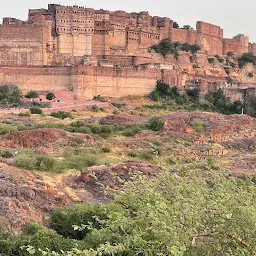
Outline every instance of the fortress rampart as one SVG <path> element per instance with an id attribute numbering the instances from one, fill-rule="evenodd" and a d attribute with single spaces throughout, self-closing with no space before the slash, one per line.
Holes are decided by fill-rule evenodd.
<path id="1" fill-rule="evenodd" d="M 108 56 L 115 55 L 116 52 L 124 56 L 135 56 L 142 55 L 143 50 L 146 52 L 153 45 L 158 43 L 163 39 L 168 38 L 173 42 L 178 41 L 181 43 L 196 44 L 200 46 L 202 51 L 210 55 L 222 55 L 232 50 L 238 56 L 245 52 L 251 51 L 255 51 L 255 46 L 249 43 L 249 38 L 240 34 L 232 39 L 223 39 L 223 30 L 218 26 L 201 21 L 197 22 L 196 30 L 190 30 L 173 28 L 173 22 L 170 18 L 162 17 L 150 16 L 148 12 L 132 13 L 127 13 L 123 11 L 118 11 L 112 12 L 105 10 L 97 10 L 76 6 L 63 6 L 54 4 L 50 4 L 47 9 L 37 9 L 29 10 L 28 21 L 21 21 L 14 18 L 4 18 L 2 25 L 0 27 L 0 53 L 2 65 L 66 65 L 75 63 L 72 59 L 84 56 Z"/>
<path id="2" fill-rule="evenodd" d="M 14 83 L 24 90 L 46 90 L 71 91 L 77 99 L 89 99 L 96 95 L 109 96 L 123 96 L 131 94 L 146 94 L 154 88 L 156 80 L 160 79 L 172 85 L 180 86 L 186 84 L 186 77 L 189 72 L 191 78 L 196 75 L 194 70 L 191 74 L 192 65 L 189 57 L 186 53 L 182 53 L 177 61 L 171 56 L 164 58 L 150 49 L 152 45 L 159 43 L 163 39 L 169 38 L 173 42 L 187 43 L 191 45 L 198 45 L 201 49 L 201 55 L 224 55 L 231 50 L 237 56 L 250 51 L 256 54 L 256 45 L 249 43 L 249 38 L 243 35 L 239 35 L 231 39 L 223 39 L 223 30 L 218 26 L 201 21 L 197 22 L 196 29 L 182 29 L 174 28 L 172 18 L 152 16 L 147 12 L 129 13 L 122 11 L 93 10 L 95 9 L 76 6 L 65 6 L 54 4 L 49 4 L 47 9 L 33 9 L 28 11 L 28 19 L 24 21 L 9 17 L 5 18 L 0 26 L 0 83 Z M 225 73 L 215 70 L 219 68 L 213 68 L 209 71 L 201 71 L 200 75 L 204 75 L 216 77 L 221 73 L 221 80 L 226 80 Z M 197 61 L 200 65 L 201 58 L 208 69 L 207 58 L 198 56 Z M 172 68 L 169 64 L 175 64 Z"/>

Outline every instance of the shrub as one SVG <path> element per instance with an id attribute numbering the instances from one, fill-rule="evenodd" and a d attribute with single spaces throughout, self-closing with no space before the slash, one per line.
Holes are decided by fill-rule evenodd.
<path id="1" fill-rule="evenodd" d="M 35 166 L 36 170 L 48 172 L 51 171 L 55 171 L 56 161 L 53 157 L 44 155 L 38 155 L 36 156 L 35 157 Z"/>
<path id="2" fill-rule="evenodd" d="M 193 56 L 189 56 L 190 61 L 192 64 L 195 60 L 195 57 Z"/>
<path id="3" fill-rule="evenodd" d="M 223 61 L 225 60 L 218 55 L 215 55 L 215 58 L 221 63 L 225 62 Z"/>
<path id="4" fill-rule="evenodd" d="M 71 169 L 82 170 L 87 167 L 90 167 L 96 165 L 98 161 L 96 156 L 94 155 L 89 154 L 87 155 L 77 155 L 69 157 L 65 159 L 64 158 L 63 165 L 67 167 L 65 168 Z"/>
<path id="5" fill-rule="evenodd" d="M 6 85 L 0 85 L 0 103 L 1 105 L 5 105 L 9 103 L 19 103 L 21 98 L 21 91 L 19 89 L 16 85 L 8 84 L 4 84 Z"/>
<path id="6" fill-rule="evenodd" d="M 31 114 L 39 114 L 39 115 L 43 114 L 43 112 L 41 108 L 37 107 L 31 107 L 30 110 Z"/>
<path id="7" fill-rule="evenodd" d="M 173 24 L 173 28 L 179 28 L 179 24 L 178 23 L 174 21 Z"/>
<path id="8" fill-rule="evenodd" d="M 148 125 L 149 129 L 150 129 L 154 131 L 159 131 L 163 129 L 164 127 L 164 122 L 161 120 L 157 118 L 153 118 L 149 120 Z"/>
<path id="9" fill-rule="evenodd" d="M 205 129 L 205 125 L 203 120 L 201 119 L 195 119 L 191 121 L 189 125 L 190 127 L 198 133 L 203 133 Z"/>
<path id="10" fill-rule="evenodd" d="M 99 107 L 96 105 L 94 105 L 91 107 L 92 111 L 97 112 L 99 112 Z"/>
<path id="11" fill-rule="evenodd" d="M 30 99 L 33 98 L 38 98 L 39 96 L 39 94 L 35 91 L 32 90 L 28 92 L 25 96 L 25 97 Z"/>
<path id="12" fill-rule="evenodd" d="M 152 161 L 154 158 L 154 156 L 151 151 L 146 150 L 142 152 L 141 153 L 139 157 L 143 160 L 150 161 Z"/>
<path id="13" fill-rule="evenodd" d="M 184 51 L 189 52 L 191 50 L 191 46 L 189 44 L 185 43 L 183 45 L 182 43 L 181 50 Z"/>
<path id="14" fill-rule="evenodd" d="M 0 150 L 0 156 L 4 158 L 12 158 L 13 156 L 13 154 L 9 151 L 5 151 L 1 152 Z"/>
<path id="15" fill-rule="evenodd" d="M 17 115 L 20 117 L 30 117 L 31 114 L 28 112 L 21 112 Z"/>
<path id="16" fill-rule="evenodd" d="M 192 29 L 194 28 L 189 25 L 185 25 L 180 29 L 189 30 L 194 30 Z"/>
<path id="17" fill-rule="evenodd" d="M 32 153 L 28 152 L 23 152 L 16 156 L 14 160 L 13 165 L 19 168 L 25 169 L 28 170 L 34 170 L 35 168 L 35 159 Z"/>
<path id="18" fill-rule="evenodd" d="M 167 54 L 170 54 L 177 55 L 177 50 L 176 47 L 178 46 L 173 43 L 168 39 L 163 39 L 158 45 L 154 45 L 151 47 L 155 52 L 159 53 L 165 58 Z"/>
<path id="19" fill-rule="evenodd" d="M 251 64 L 256 65 L 256 56 L 253 55 L 253 53 L 245 53 L 239 58 L 238 59 L 238 63 L 240 68 L 244 67 L 244 65 L 246 65 L 248 63 L 253 63 Z"/>
<path id="20" fill-rule="evenodd" d="M 109 147 L 103 147 L 102 150 L 102 152 L 106 153 L 110 153 L 111 152 L 111 148 Z"/>
<path id="21" fill-rule="evenodd" d="M 190 48 L 192 49 L 190 49 L 191 53 L 195 53 L 201 50 L 201 47 L 197 45 L 191 45 L 191 47 Z"/>
<path id="22" fill-rule="evenodd" d="M 111 103 L 113 106 L 119 109 L 120 109 L 126 106 L 126 104 L 124 103 Z"/>
<path id="23" fill-rule="evenodd" d="M 31 103 L 32 106 L 39 107 L 41 106 L 41 104 L 37 102 L 33 101 Z"/>
<path id="24" fill-rule="evenodd" d="M 106 137 L 112 134 L 113 132 L 113 127 L 108 125 L 99 125 L 96 124 L 88 126 L 90 128 L 92 133 L 100 135 L 100 136 L 105 138 Z"/>
<path id="25" fill-rule="evenodd" d="M 18 127 L 17 126 L 7 125 L 0 125 L 0 135 L 2 135 L 8 133 L 16 132 L 18 131 Z"/>
<path id="26" fill-rule="evenodd" d="M 255 75 L 251 72 L 250 72 L 246 75 L 250 78 L 253 78 L 254 76 Z"/>
<path id="27" fill-rule="evenodd" d="M 137 153 L 135 152 L 129 152 L 128 155 L 129 156 L 133 158 L 137 157 Z"/>
<path id="28" fill-rule="evenodd" d="M 54 112 L 50 115 L 53 117 L 61 119 L 72 118 L 72 116 L 69 112 L 61 111 L 57 111 L 59 112 Z"/>
<path id="29" fill-rule="evenodd" d="M 208 62 L 211 64 L 213 64 L 215 62 L 215 58 L 208 58 Z"/>
<path id="30" fill-rule="evenodd" d="M 50 222 L 50 226 L 60 234 L 66 238 L 70 238 L 74 239 L 81 240 L 85 238 L 86 234 L 90 232 L 90 228 L 86 228 L 81 232 L 75 231 L 72 225 L 80 225 L 84 224 L 91 223 L 94 228 L 100 228 L 100 225 L 97 220 L 99 218 L 106 218 L 105 213 L 102 211 L 103 207 L 99 205 L 84 204 L 86 205 L 79 205 L 53 211 L 51 214 Z"/>
<path id="31" fill-rule="evenodd" d="M 129 128 L 122 133 L 124 136 L 131 137 L 136 135 L 137 134 L 141 133 L 142 129 L 138 126 L 134 126 L 134 127 Z"/>
<path id="32" fill-rule="evenodd" d="M 231 51 L 227 52 L 227 54 L 228 57 L 233 57 L 234 55 L 235 54 Z"/>
<path id="33" fill-rule="evenodd" d="M 178 162 L 177 161 L 174 157 L 169 157 L 166 159 L 166 163 L 170 165 L 174 165 Z"/>
<path id="34" fill-rule="evenodd" d="M 35 155 L 30 152 L 23 152 L 14 158 L 14 160 L 13 165 L 19 168 L 21 168 L 29 170 L 36 170 L 46 172 L 50 172 L 57 171 L 57 169 L 55 168 L 57 164 L 57 162 L 53 157 L 44 155 Z"/>
<path id="35" fill-rule="evenodd" d="M 75 121 L 77 122 L 72 122 L 70 125 L 73 127 L 80 128 L 78 127 L 83 127 L 84 126 L 84 122 L 82 121 Z"/>
<path id="36" fill-rule="evenodd" d="M 51 92 L 47 94 L 46 97 L 47 100 L 52 100 L 56 98 L 54 93 Z"/>

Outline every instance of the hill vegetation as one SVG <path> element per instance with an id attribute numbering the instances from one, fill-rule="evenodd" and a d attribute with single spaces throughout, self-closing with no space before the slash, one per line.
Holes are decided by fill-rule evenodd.
<path id="1" fill-rule="evenodd" d="M 173 87 L 158 81 L 155 90 L 146 97 L 130 97 L 112 100 L 108 107 L 101 109 L 96 105 L 89 106 L 82 111 L 56 112 L 51 115 L 30 115 L 8 114 L 3 117 L 0 127 L 0 255 L 52 255 L 84 255 L 89 256 L 112 255 L 142 255 L 148 256 L 162 255 L 185 256 L 205 255 L 212 256 L 217 255 L 254 256 L 256 249 L 256 237 L 254 229 L 256 214 L 256 169 L 255 165 L 256 139 L 256 119 L 247 115 L 241 115 L 242 109 L 253 116 L 256 109 L 255 99 L 245 104 L 239 101 L 230 103 L 221 90 L 210 93 L 204 99 L 200 99 L 198 90 Z"/>

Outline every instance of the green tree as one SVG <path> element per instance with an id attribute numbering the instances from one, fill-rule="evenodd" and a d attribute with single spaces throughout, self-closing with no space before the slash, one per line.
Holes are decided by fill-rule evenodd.
<path id="1" fill-rule="evenodd" d="M 19 88 L 15 85 L 10 84 L 6 84 L 4 85 L 0 85 L 0 104 L 18 103 L 20 102 L 21 96 L 21 92 Z"/>
<path id="2" fill-rule="evenodd" d="M 154 131 L 159 131 L 163 129 L 164 127 L 164 122 L 161 120 L 157 118 L 153 118 L 149 120 L 148 125 L 149 129 L 150 129 Z"/>
<path id="3" fill-rule="evenodd" d="M 25 97 L 30 99 L 33 98 L 38 98 L 39 96 L 39 95 L 36 91 L 32 91 L 32 90 L 28 92 L 25 96 Z"/>
<path id="4" fill-rule="evenodd" d="M 178 29 L 179 28 L 179 24 L 178 23 L 174 21 L 173 24 L 173 28 L 177 28 Z"/>
<path id="5" fill-rule="evenodd" d="M 256 56 L 252 55 L 254 54 L 250 52 L 251 53 L 245 53 L 239 58 L 238 59 L 238 63 L 240 68 L 244 67 L 244 65 L 246 65 L 248 63 L 253 63 L 251 64 L 256 65 Z"/>
<path id="6" fill-rule="evenodd" d="M 51 92 L 47 94 L 46 97 L 47 100 L 52 100 L 56 98 L 54 93 Z"/>
<path id="7" fill-rule="evenodd" d="M 191 47 L 191 52 L 194 53 L 195 53 L 201 50 L 201 47 L 197 45 L 191 45 L 190 49 Z"/>
<path id="8" fill-rule="evenodd" d="M 194 30 L 192 29 L 194 28 L 189 25 L 185 25 L 181 28 L 187 30 Z"/>
<path id="9" fill-rule="evenodd" d="M 184 51 L 188 52 L 191 51 L 191 45 L 190 45 L 186 43 L 185 43 L 181 46 L 181 50 Z"/>
<path id="10" fill-rule="evenodd" d="M 167 54 L 174 54 L 172 55 L 176 56 L 178 55 L 176 47 L 178 47 L 168 39 L 164 39 L 157 45 L 155 45 L 151 47 L 151 48 L 156 51 L 155 52 L 159 53 L 164 57 L 166 57 Z"/>

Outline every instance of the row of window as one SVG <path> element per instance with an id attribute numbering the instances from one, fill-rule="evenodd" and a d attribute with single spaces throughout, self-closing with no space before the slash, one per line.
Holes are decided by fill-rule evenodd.
<path id="1" fill-rule="evenodd" d="M 70 11 L 72 10 L 65 11 L 57 10 L 56 14 L 57 13 L 66 14 L 66 13 L 70 13 L 84 15 L 92 15 L 92 12 L 88 11 L 90 12 L 80 11 Z"/>
<path id="2" fill-rule="evenodd" d="M 124 28 L 126 27 L 126 25 L 122 25 L 116 24 L 115 27 Z"/>
<path id="3" fill-rule="evenodd" d="M 94 32 L 94 29 L 85 29 L 75 28 L 71 29 L 63 28 L 57 28 L 57 30 L 56 28 L 57 32 L 67 32 L 68 33 L 72 31 L 87 32 Z"/>
<path id="4" fill-rule="evenodd" d="M 149 34 L 142 33 L 142 37 L 146 38 L 144 37 L 148 38 L 155 39 L 158 39 L 159 41 L 160 37 L 161 36 L 157 36 Z M 139 32 L 129 32 L 129 35 L 139 35 Z"/>
<path id="5" fill-rule="evenodd" d="M 88 21 L 84 20 L 73 20 L 73 22 L 80 23 L 89 23 L 93 24 L 93 21 L 89 20 Z M 71 21 L 69 20 L 62 20 L 61 18 L 60 22 L 62 23 L 66 23 L 67 21 L 67 23 Z"/>

